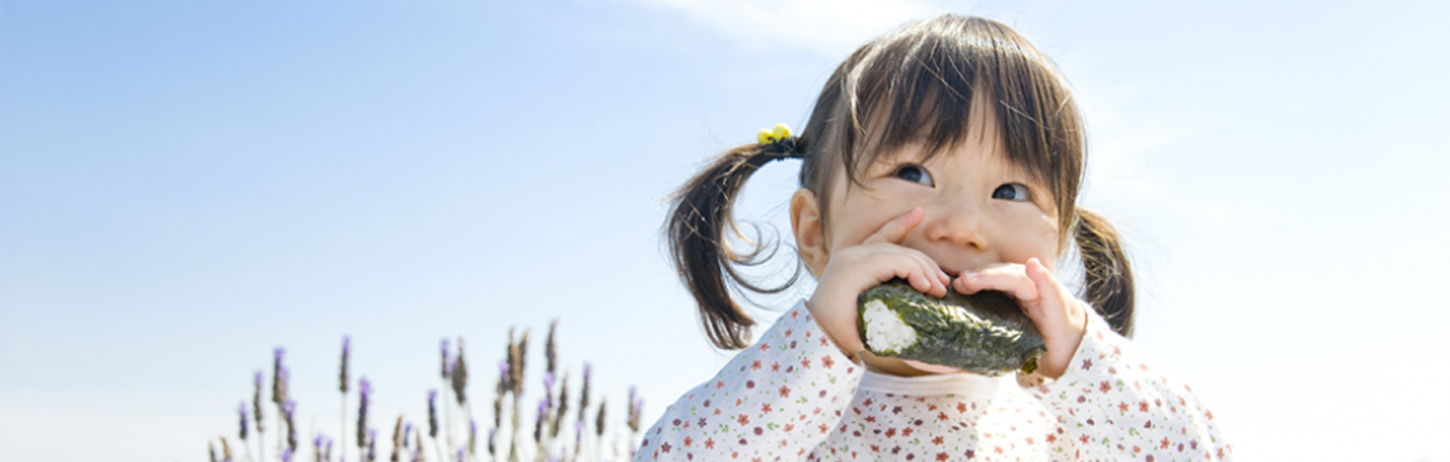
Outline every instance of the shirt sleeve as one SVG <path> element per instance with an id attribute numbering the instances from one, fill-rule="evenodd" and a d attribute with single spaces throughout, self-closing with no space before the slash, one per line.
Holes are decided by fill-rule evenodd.
<path id="1" fill-rule="evenodd" d="M 1232 460 L 1232 448 L 1221 435 L 1212 415 L 1187 384 L 1173 380 L 1148 364 L 1136 345 L 1112 331 L 1107 322 L 1095 313 L 1090 315 L 1084 338 L 1064 374 L 1055 380 L 1032 376 L 1019 376 L 1019 381 L 1056 419 L 1057 425 L 1046 438 L 1054 454 L 1064 460 L 1129 460 L 1150 462 Z"/>
<path id="2" fill-rule="evenodd" d="M 824 440 L 849 405 L 864 369 L 849 359 L 829 340 L 801 302 L 785 314 L 752 346 L 738 353 L 714 378 L 688 391 L 665 411 L 664 415 L 646 431 L 634 461 L 695 460 L 725 460 L 742 456 L 764 460 L 800 460 Z"/>

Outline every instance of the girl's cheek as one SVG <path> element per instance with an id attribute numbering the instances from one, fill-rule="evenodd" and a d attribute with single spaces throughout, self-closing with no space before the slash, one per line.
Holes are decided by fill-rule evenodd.
<path id="1" fill-rule="evenodd" d="M 1035 214 L 1031 216 L 1025 216 L 1015 222 L 1014 229 L 1023 230 L 1015 234 L 1012 256 L 1005 258 L 1009 261 L 1021 263 L 1032 257 L 1036 257 L 1050 270 L 1054 270 L 1055 262 L 1059 256 L 1058 241 L 1058 229 L 1055 218 Z"/>

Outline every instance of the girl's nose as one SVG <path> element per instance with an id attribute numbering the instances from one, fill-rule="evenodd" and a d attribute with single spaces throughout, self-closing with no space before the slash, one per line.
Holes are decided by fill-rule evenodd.
<path id="1" fill-rule="evenodd" d="M 979 251 L 985 251 L 990 247 L 984 228 L 986 218 L 981 209 L 970 204 L 957 203 L 944 206 L 927 208 L 922 226 L 926 238 L 934 242 L 944 242 Z"/>

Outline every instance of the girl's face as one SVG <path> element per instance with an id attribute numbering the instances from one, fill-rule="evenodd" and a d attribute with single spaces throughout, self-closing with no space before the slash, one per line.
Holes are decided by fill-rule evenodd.
<path id="1" fill-rule="evenodd" d="M 1034 256 L 1051 270 L 1058 254 L 1059 223 L 1050 189 L 1010 163 L 994 117 L 973 110 L 973 129 L 966 142 L 925 161 L 926 154 L 920 145 L 911 145 L 881 156 L 860 175 L 861 185 L 849 185 L 844 169 L 838 167 L 830 189 L 828 213 L 818 242 L 811 238 L 798 243 L 808 267 L 820 276 L 833 250 L 860 244 L 886 223 L 920 205 L 925 211 L 923 220 L 906 234 L 900 244 L 920 251 L 933 258 L 949 276 L 958 277 L 962 272 L 1004 263 L 1023 263 Z"/>

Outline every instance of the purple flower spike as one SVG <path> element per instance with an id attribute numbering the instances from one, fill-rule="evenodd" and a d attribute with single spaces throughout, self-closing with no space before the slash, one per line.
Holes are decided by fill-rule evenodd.
<path id="1" fill-rule="evenodd" d="M 440 340 L 440 348 L 442 364 L 442 372 L 445 378 L 451 374 L 453 367 L 453 362 L 451 354 L 449 352 L 449 341 L 446 337 Z"/>
<path id="2" fill-rule="evenodd" d="M 584 420 L 576 420 L 574 426 L 575 433 L 576 439 L 576 446 L 579 446 L 581 444 L 582 436 L 584 429 Z"/>
<path id="3" fill-rule="evenodd" d="M 465 460 L 465 450 L 461 448 L 457 451 L 457 460 L 460 462 L 464 462 Z"/>
<path id="4" fill-rule="evenodd" d="M 247 405 L 244 399 L 239 404 L 239 436 L 241 440 L 246 441 L 248 436 L 248 429 L 249 427 L 248 422 Z"/>
<path id="5" fill-rule="evenodd" d="M 586 382 L 590 380 L 592 369 L 592 365 L 588 362 L 584 362 L 584 379 Z"/>
<path id="6" fill-rule="evenodd" d="M 499 362 L 500 376 L 502 377 L 509 376 L 510 368 L 507 360 L 503 360 Z"/>
<path id="7" fill-rule="evenodd" d="M 263 381 L 263 373 L 260 369 L 254 372 L 254 386 L 258 388 L 262 387 Z"/>
<path id="8" fill-rule="evenodd" d="M 316 447 L 320 447 L 322 446 L 324 441 L 324 437 L 320 435 L 314 439 L 314 446 Z"/>
<path id="9" fill-rule="evenodd" d="M 543 379 L 543 384 L 546 390 L 552 390 L 555 380 L 554 374 L 551 372 L 546 372 Z"/>
<path id="10" fill-rule="evenodd" d="M 541 399 L 538 408 L 538 419 L 543 420 L 548 409 L 549 399 Z"/>
<path id="11" fill-rule="evenodd" d="M 292 456 L 292 452 L 290 448 L 284 447 L 281 456 L 282 462 L 291 462 Z"/>
<path id="12" fill-rule="evenodd" d="M 289 421 L 293 417 L 296 405 L 296 401 L 289 399 L 283 404 L 283 411 Z"/>
<path id="13" fill-rule="evenodd" d="M 359 393 L 365 396 L 371 393 L 369 380 L 365 377 L 361 377 L 359 381 Z"/>

